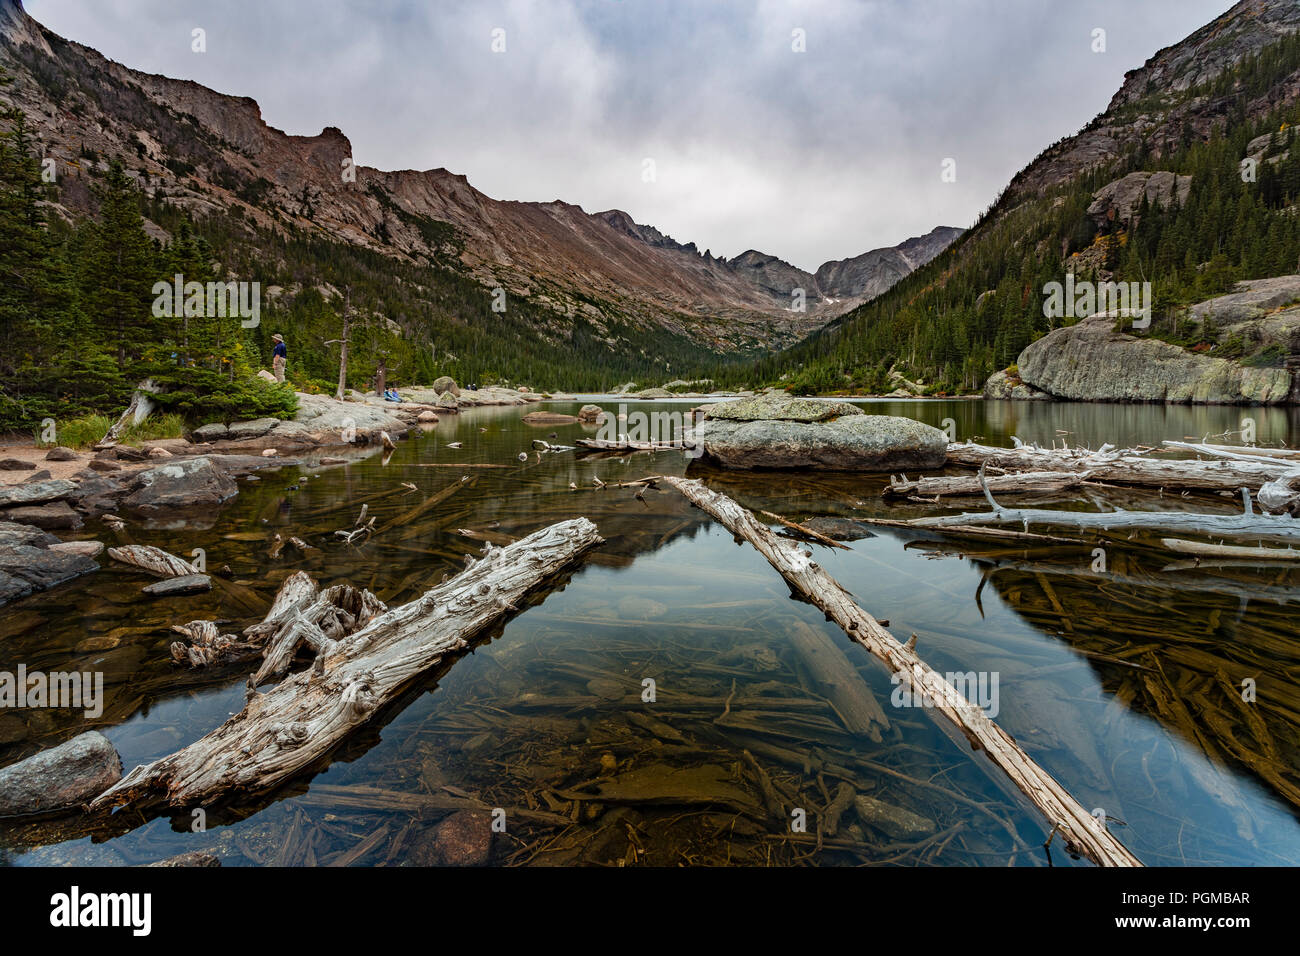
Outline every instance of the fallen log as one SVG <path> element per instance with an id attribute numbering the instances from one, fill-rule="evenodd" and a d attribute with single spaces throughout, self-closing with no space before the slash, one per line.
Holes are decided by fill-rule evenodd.
<path id="1" fill-rule="evenodd" d="M 1270 562 L 1275 561 L 1300 561 L 1300 550 L 1288 549 L 1223 545 L 1172 538 L 1162 538 L 1161 542 L 1164 547 L 1175 552 L 1200 556 Z"/>
<path id="2" fill-rule="evenodd" d="M 528 594 L 601 541 L 594 524 L 582 517 L 549 526 L 505 548 L 489 549 L 464 571 L 411 602 L 381 615 L 334 646 L 312 668 L 296 673 L 263 694 L 251 690 L 244 709 L 203 738 L 165 758 L 138 767 L 91 802 L 92 811 L 134 804 L 165 804 L 176 809 L 210 804 L 235 791 L 246 794 L 268 791 L 319 760 L 430 669 L 468 647 L 473 640 L 520 606 Z"/>
<path id="3" fill-rule="evenodd" d="M 981 496 L 982 490 L 978 476 L 960 476 L 924 477 L 914 480 L 900 479 L 891 475 L 890 485 L 883 489 L 881 495 L 885 498 L 971 496 Z M 1058 492 L 1080 487 L 1092 474 L 1086 470 L 1081 472 L 1029 471 L 991 477 L 987 480 L 992 491 L 1003 491 L 1043 493 Z"/>
<path id="4" fill-rule="evenodd" d="M 1243 513 L 1232 515 L 1162 511 L 1132 511 L 1120 509 L 1110 512 L 1078 512 L 1044 509 L 1002 508 L 986 490 L 985 495 L 992 510 L 987 512 L 917 518 L 906 522 L 910 527 L 936 529 L 975 525 L 1020 524 L 1027 530 L 1031 524 L 1107 531 L 1118 530 L 1169 530 L 1224 536 L 1289 541 L 1300 539 L 1300 522 L 1288 516 L 1281 517 L 1253 514 L 1248 502 Z"/>
<path id="5" fill-rule="evenodd" d="M 1284 459 L 1300 463 L 1300 450 L 1294 449 L 1262 448 L 1251 446 L 1235 446 L 1204 443 L 1193 443 L 1171 440 L 1164 440 L 1162 446 L 1191 451 L 1212 456 L 1248 461 L 1260 458 L 1271 458 Z"/>
<path id="6" fill-rule="evenodd" d="M 982 750 L 992 762 L 1048 821 L 1053 835 L 1060 833 L 1068 849 L 1104 866 L 1141 866 L 1140 861 L 1057 781 L 1034 762 L 1004 730 L 915 654 L 912 644 L 902 645 L 869 614 L 856 605 L 838 582 L 808 558 L 802 550 L 785 544 L 745 509 L 727 497 L 709 490 L 698 480 L 670 477 L 663 479 L 738 536 L 752 544 L 796 591 L 804 595 L 926 701 L 933 701 L 935 706 L 921 708 L 929 715 L 935 710 L 957 728 L 974 749 Z M 1005 781 L 997 775 L 992 775 L 1001 784 Z"/>
<path id="7" fill-rule="evenodd" d="M 1011 449 L 981 445 L 952 443 L 948 447 L 948 464 L 977 469 L 983 466 L 1012 473 L 1043 471 L 1087 473 L 1090 480 L 1107 483 L 1164 489 L 1170 491 L 1236 491 L 1243 487 L 1256 489 L 1266 482 L 1296 468 L 1293 462 L 1256 458 L 1248 460 L 1224 459 L 1201 461 L 1190 459 L 1155 459 L 1133 450 L 1116 450 L 1107 445 L 1096 451 L 1077 449 L 1048 449 L 1026 446 Z"/>

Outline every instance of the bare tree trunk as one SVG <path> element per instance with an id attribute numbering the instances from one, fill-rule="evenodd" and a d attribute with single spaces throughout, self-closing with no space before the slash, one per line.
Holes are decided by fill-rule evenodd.
<path id="1" fill-rule="evenodd" d="M 1049 774 L 1036 764 L 1008 735 L 939 674 L 919 659 L 910 643 L 903 646 L 869 614 L 855 604 L 842 586 L 798 549 L 784 543 L 744 508 L 725 496 L 711 491 L 698 481 L 668 476 L 664 480 L 734 533 L 751 543 L 796 591 L 804 595 L 917 693 L 936 705 L 922 709 L 928 714 L 935 710 L 955 726 L 974 749 L 981 751 L 1047 819 L 1053 834 L 1060 833 L 1067 847 L 1102 866 L 1141 866 L 1140 861 Z M 994 773 L 993 778 L 1003 784 L 1006 779 Z"/>
<path id="2" fill-rule="evenodd" d="M 137 768 L 90 803 L 93 811 L 133 804 L 166 804 L 177 809 L 209 804 L 234 791 L 247 794 L 267 791 L 318 761 L 412 683 L 449 656 L 463 650 L 505 616 L 517 610 L 529 593 L 601 541 L 594 524 L 581 517 L 546 527 L 502 549 L 486 548 L 483 557 L 452 579 L 425 593 L 422 597 L 373 619 L 368 625 L 328 647 L 312 668 L 292 675 L 264 694 L 251 691 L 245 709 L 200 740 L 165 758 Z"/>

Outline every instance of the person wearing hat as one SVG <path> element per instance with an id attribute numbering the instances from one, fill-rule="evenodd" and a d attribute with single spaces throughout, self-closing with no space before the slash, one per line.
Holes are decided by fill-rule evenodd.
<path id="1" fill-rule="evenodd" d="M 272 335 L 272 340 L 275 344 L 273 348 L 273 372 L 277 381 L 281 383 L 285 382 L 285 370 L 287 359 L 287 349 L 281 334 L 277 333 Z"/>

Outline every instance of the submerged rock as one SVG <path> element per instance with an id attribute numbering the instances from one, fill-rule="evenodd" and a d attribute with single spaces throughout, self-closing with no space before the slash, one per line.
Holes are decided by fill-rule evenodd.
<path id="1" fill-rule="evenodd" d="M 56 539 L 33 527 L 30 531 L 40 536 L 28 538 L 31 543 L 12 543 L 20 540 L 24 534 L 9 529 L 21 527 L 0 521 L 0 605 L 52 587 L 99 569 L 98 563 L 85 555 L 50 549 L 49 545 L 58 543 Z"/>
<path id="2" fill-rule="evenodd" d="M 100 733 L 90 730 L 57 747 L 42 752 L 0 770 L 0 816 L 41 813 L 77 807 L 87 802 L 118 781 L 121 776 L 121 760 L 112 744 Z"/>
<path id="3" fill-rule="evenodd" d="M 489 861 L 492 842 L 491 817 L 488 811 L 461 810 L 451 814 L 417 839 L 410 853 L 410 863 L 419 866 L 483 866 Z"/>
<path id="4" fill-rule="evenodd" d="M 865 795 L 857 795 L 854 799 L 854 804 L 858 817 L 863 823 L 896 839 L 910 839 L 934 832 L 935 828 L 934 822 L 913 812 Z"/>
<path id="5" fill-rule="evenodd" d="M 829 516 L 820 516 L 798 522 L 804 527 L 837 541 L 852 541 L 875 537 L 874 532 L 861 522 L 848 518 Z"/>

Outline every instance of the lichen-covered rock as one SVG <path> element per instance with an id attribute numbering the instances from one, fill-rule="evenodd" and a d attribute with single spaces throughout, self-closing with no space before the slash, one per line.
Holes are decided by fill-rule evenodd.
<path id="1" fill-rule="evenodd" d="M 697 437 L 704 439 L 704 458 L 731 469 L 791 469 L 817 467 L 850 471 L 897 471 L 941 467 L 946 462 L 947 438 L 943 431 L 904 417 L 853 414 L 822 422 L 775 420 L 748 421 L 716 420 L 711 417 L 697 428 Z"/>
<path id="2" fill-rule="evenodd" d="M 136 489 L 123 500 L 123 507 L 147 513 L 169 508 L 214 507 L 238 494 L 238 487 L 232 479 L 207 456 L 197 458 L 177 460 L 148 469 L 136 476 Z"/>
<path id="3" fill-rule="evenodd" d="M 458 396 L 462 393 L 459 387 L 452 377 L 448 376 L 441 376 L 432 383 L 432 387 L 435 393 L 439 395 L 450 392 L 454 398 Z"/>
<path id="4" fill-rule="evenodd" d="M 1191 352 L 1159 340 L 1142 338 L 1114 330 L 1115 319 L 1096 315 L 1067 328 L 1056 329 L 1023 349 L 1017 363 L 1022 381 L 1057 398 L 1082 401 L 1191 403 L 1202 404 L 1277 404 L 1286 402 L 1292 387 L 1290 372 L 1282 368 L 1250 368 L 1232 361 Z"/>
<path id="5" fill-rule="evenodd" d="M 843 416 L 862 415 L 862 410 L 854 404 L 768 393 L 754 397 L 715 404 L 708 407 L 707 416 L 710 420 L 749 421 L 767 421 L 822 422 Z"/>

